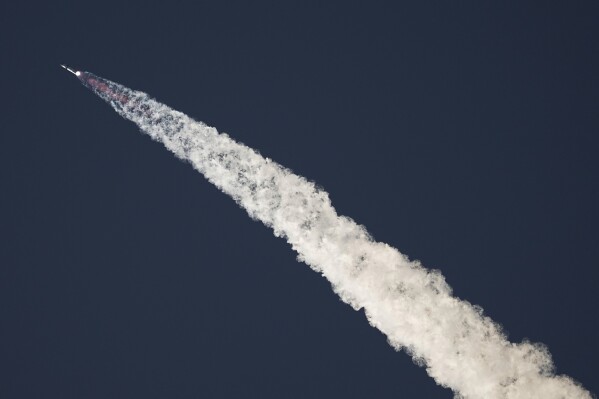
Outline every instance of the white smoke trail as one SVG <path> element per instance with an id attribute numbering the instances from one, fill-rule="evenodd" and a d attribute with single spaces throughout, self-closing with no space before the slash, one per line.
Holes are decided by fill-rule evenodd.
<path id="1" fill-rule="evenodd" d="M 512 399 L 591 398 L 591 394 L 567 376 L 556 376 L 550 355 L 543 345 L 526 342 L 518 344 L 509 342 L 498 326 L 482 312 L 481 308 L 452 296 L 451 289 L 438 271 L 426 269 L 386 244 L 374 241 L 363 227 L 347 217 L 337 215 L 326 193 L 307 180 L 210 127 L 151 99 L 147 94 L 132 90 L 86 73 L 82 82 L 112 105 L 119 114 L 137 124 L 141 130 L 163 144 L 178 157 L 189 162 L 211 182 L 229 195 L 253 217 L 273 229 L 275 235 L 286 238 L 301 260 L 326 277 L 340 298 L 357 310 L 363 308 L 371 324 L 387 335 L 390 344 L 397 350 L 404 349 L 441 385 L 453 390 L 457 398 Z"/>

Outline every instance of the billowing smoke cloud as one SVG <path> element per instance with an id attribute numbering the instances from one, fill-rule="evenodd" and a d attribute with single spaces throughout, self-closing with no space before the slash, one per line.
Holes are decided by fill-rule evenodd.
<path id="1" fill-rule="evenodd" d="M 437 383 L 453 390 L 458 398 L 523 398 L 591 398 L 591 394 L 567 376 L 557 376 L 549 353 L 543 345 L 526 342 L 518 344 L 509 342 L 499 326 L 483 314 L 482 309 L 452 295 L 451 289 L 438 271 L 426 269 L 386 244 L 374 241 L 364 228 L 347 217 L 338 215 L 332 206 L 327 193 L 319 189 L 311 182 L 210 127 L 151 99 L 147 94 L 132 90 L 86 73 L 81 79 L 83 83 L 112 105 L 119 114 L 137 124 L 141 130 L 163 144 L 178 157 L 189 162 L 213 184 L 230 196 L 253 217 L 273 229 L 275 235 L 285 238 L 297 253 L 299 259 L 327 278 L 340 298 L 357 310 L 364 309 L 370 323 L 387 335 L 389 343 L 397 350 L 404 349 L 420 364 Z"/>

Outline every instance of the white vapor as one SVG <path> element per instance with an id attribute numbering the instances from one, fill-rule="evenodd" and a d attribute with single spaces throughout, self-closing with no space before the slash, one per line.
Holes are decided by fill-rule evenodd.
<path id="1" fill-rule="evenodd" d="M 404 349 L 439 384 L 454 391 L 456 398 L 513 399 L 592 398 L 591 394 L 569 377 L 555 374 L 551 357 L 545 346 L 528 342 L 510 343 L 499 326 L 483 314 L 481 308 L 452 296 L 452 290 L 438 271 L 425 268 L 386 244 L 374 241 L 363 227 L 347 217 L 338 215 L 332 206 L 327 193 L 319 189 L 311 182 L 210 127 L 156 101 L 145 94 L 99 78 L 92 77 L 105 83 L 109 89 L 88 86 L 113 106 L 119 114 L 137 124 L 141 130 L 163 144 L 178 157 L 189 162 L 213 184 L 230 196 L 254 218 L 273 228 L 275 236 L 284 237 L 298 254 L 298 259 L 326 277 L 342 300 L 357 310 L 364 309 L 370 324 L 383 332 L 396 350 Z"/>

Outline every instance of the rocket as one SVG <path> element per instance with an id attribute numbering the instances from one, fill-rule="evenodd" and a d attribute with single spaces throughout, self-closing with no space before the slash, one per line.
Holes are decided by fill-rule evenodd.
<path id="1" fill-rule="evenodd" d="M 78 77 L 82 74 L 81 73 L 80 71 L 75 71 L 69 67 L 63 64 L 60 65 L 60 66 L 68 71 Z"/>

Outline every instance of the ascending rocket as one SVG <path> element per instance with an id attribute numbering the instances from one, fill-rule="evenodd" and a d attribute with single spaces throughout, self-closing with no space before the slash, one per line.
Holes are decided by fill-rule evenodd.
<path id="1" fill-rule="evenodd" d="M 61 64 L 61 68 L 62 67 L 73 74 L 78 77 L 79 75 L 80 77 L 81 73 L 80 71 L 75 71 L 73 70 L 67 66 L 63 64 Z"/>

